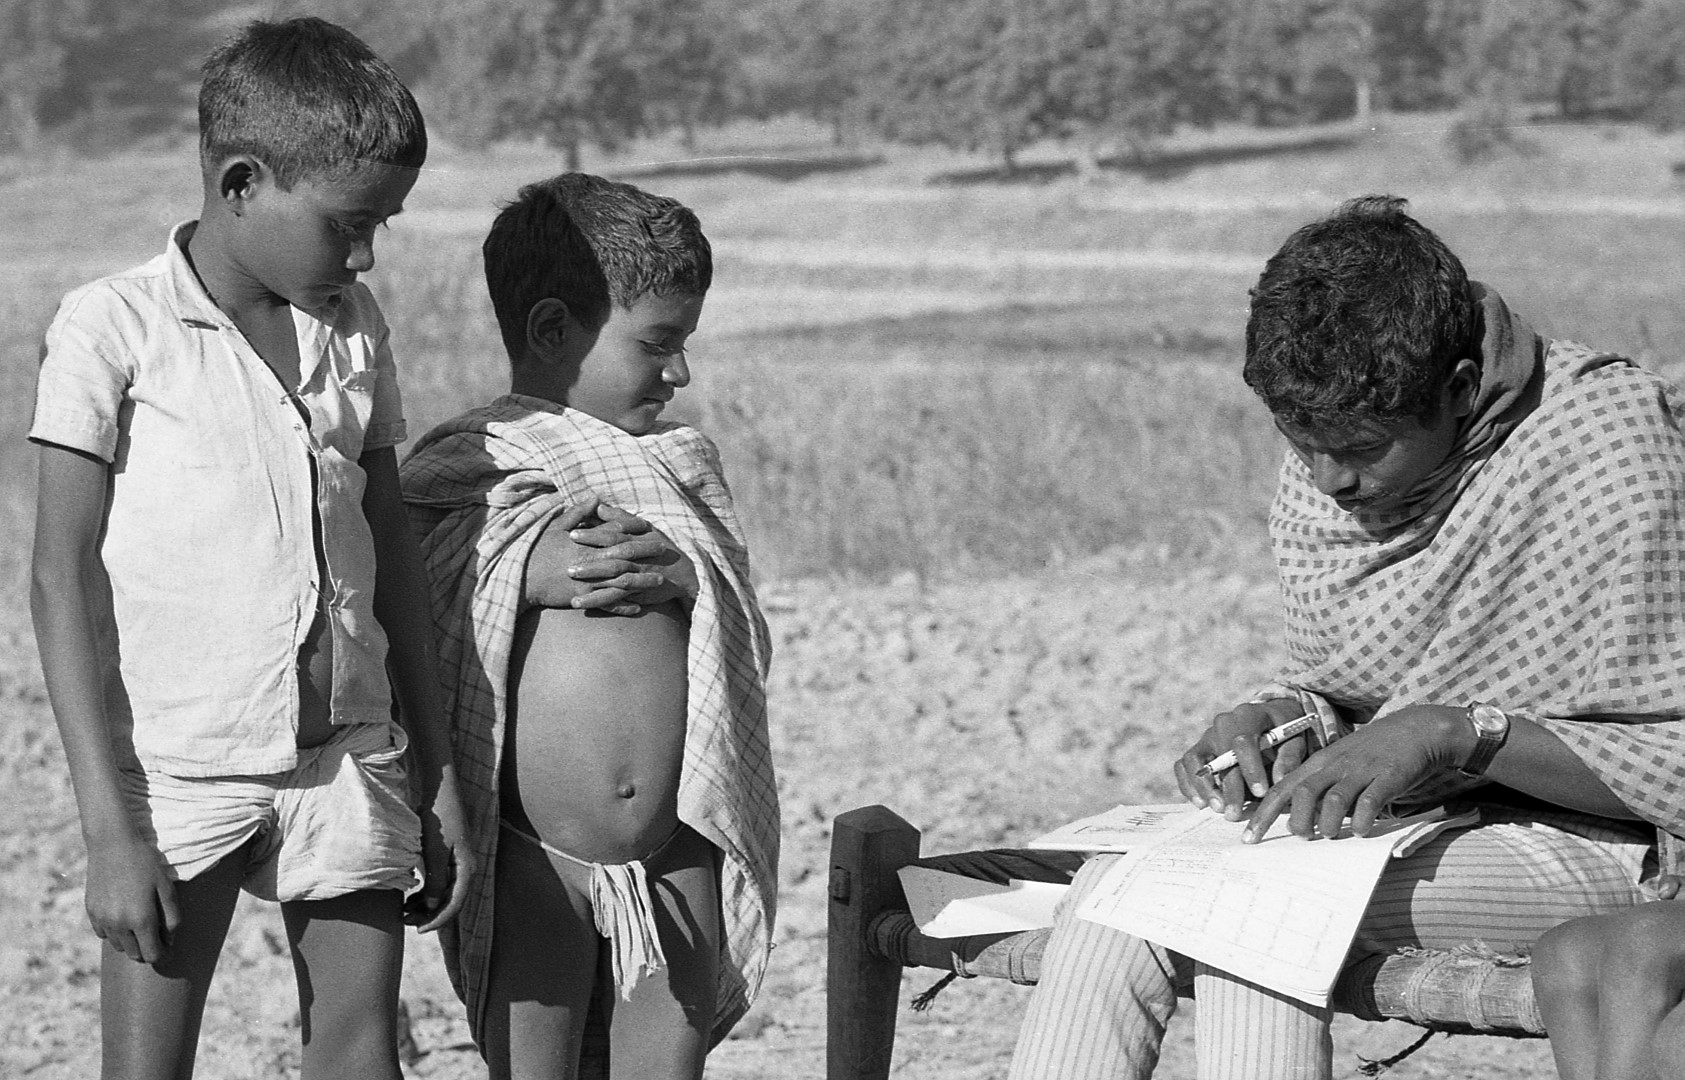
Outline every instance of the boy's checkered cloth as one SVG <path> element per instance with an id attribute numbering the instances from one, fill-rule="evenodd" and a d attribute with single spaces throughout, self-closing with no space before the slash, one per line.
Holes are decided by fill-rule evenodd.
<path id="1" fill-rule="evenodd" d="M 1560 738 L 1631 808 L 1661 830 L 1665 865 L 1676 865 L 1673 836 L 1685 835 L 1685 440 L 1679 428 L 1685 405 L 1674 386 L 1623 359 L 1562 341 L 1546 345 L 1485 290 L 1482 389 L 1450 463 L 1424 485 L 1424 498 L 1391 515 L 1348 515 L 1315 489 L 1305 465 L 1289 453 L 1271 517 L 1271 532 L 1285 598 L 1290 667 L 1282 682 L 1325 694 L 1359 721 L 1418 702 L 1459 705 L 1480 699 L 1537 722 Z"/>
<path id="2" fill-rule="evenodd" d="M 748 557 L 714 445 L 694 428 L 668 422 L 637 438 L 584 414 L 537 398 L 509 395 L 439 426 L 419 443 L 402 467 L 404 490 L 430 571 L 442 672 L 468 826 L 480 873 L 456 922 L 444 931 L 445 959 L 478 1041 L 482 1033 L 492 927 L 492 872 L 498 839 L 498 781 L 506 714 L 508 661 L 527 559 L 545 523 L 593 495 L 642 517 L 667 534 L 695 565 L 701 589 L 692 612 L 688 657 L 688 721 L 678 815 L 722 851 L 722 911 L 725 922 L 715 1042 L 747 1011 L 765 972 L 774 914 L 780 816 L 767 732 L 764 688 L 771 643 L 750 584 Z"/>

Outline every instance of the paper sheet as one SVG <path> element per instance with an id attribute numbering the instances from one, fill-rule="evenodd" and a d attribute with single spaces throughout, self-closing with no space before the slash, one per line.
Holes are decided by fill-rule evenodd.
<path id="1" fill-rule="evenodd" d="M 1184 802 L 1171 804 L 1120 805 L 1104 812 L 1069 823 L 1030 841 L 1027 846 L 1033 849 L 1067 850 L 1091 852 L 1121 852 L 1154 844 L 1174 836 L 1191 825 L 1200 813 L 1200 809 Z"/>
<path id="2" fill-rule="evenodd" d="M 944 938 L 1015 932 L 1052 926 L 1054 906 L 1068 888 L 1067 884 L 1014 880 L 1005 886 L 928 868 L 908 866 L 897 871 L 914 920 L 925 937 Z"/>
<path id="3" fill-rule="evenodd" d="M 1440 813 L 1365 839 L 1346 834 L 1335 840 L 1304 840 L 1287 832 L 1285 817 L 1277 820 L 1259 844 L 1241 843 L 1245 822 L 1230 822 L 1210 811 L 1198 811 L 1199 820 L 1172 838 L 1119 857 L 1078 910 L 1076 915 L 1147 939 L 1231 973 L 1315 1005 L 1325 1005 L 1378 878 L 1396 849 L 1417 846 L 1425 833 L 1472 821 L 1472 816 L 1449 818 Z"/>

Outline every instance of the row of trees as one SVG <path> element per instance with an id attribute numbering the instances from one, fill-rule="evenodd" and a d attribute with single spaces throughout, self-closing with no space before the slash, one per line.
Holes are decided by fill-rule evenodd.
<path id="1" fill-rule="evenodd" d="M 1617 112 L 1672 123 L 1685 121 L 1685 4 L 1678 0 L 406 0 L 316 0 L 279 9 L 319 14 L 350 26 L 395 63 L 426 99 L 432 121 L 448 139 L 470 147 L 505 137 L 541 137 L 577 160 L 580 149 L 662 130 L 686 133 L 736 117 L 800 113 L 828 121 L 840 142 L 861 134 L 994 151 L 1008 163 L 1026 144 L 1049 137 L 1074 140 L 1091 161 L 1106 152 L 1140 153 L 1176 127 L 1228 120 L 1275 125 L 1393 110 L 1466 107 L 1491 126 L 1524 110 L 1548 109 L 1570 120 Z M 0 133 L 28 151 L 53 124 L 144 129 L 189 118 L 196 57 L 234 24 L 277 6 L 241 8 L 206 0 L 0 0 Z"/>

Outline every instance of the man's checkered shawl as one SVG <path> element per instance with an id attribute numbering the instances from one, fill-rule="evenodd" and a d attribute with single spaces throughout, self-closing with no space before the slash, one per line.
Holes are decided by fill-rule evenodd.
<path id="1" fill-rule="evenodd" d="M 447 966 L 479 1040 L 483 1023 L 492 930 L 492 872 L 498 840 L 498 792 L 507 704 L 508 662 L 527 560 L 545 524 L 592 495 L 642 517 L 670 537 L 695 565 L 701 589 L 691 614 L 688 654 L 688 718 L 678 815 L 722 851 L 721 888 L 725 927 L 714 1038 L 718 1042 L 747 1010 L 764 977 L 774 917 L 780 816 L 767 728 L 764 687 L 772 646 L 752 590 L 746 549 L 714 445 L 696 429 L 668 422 L 637 438 L 585 414 L 534 398 L 509 395 L 443 424 L 424 437 L 403 465 L 404 490 L 430 572 L 443 678 L 468 826 L 480 869 L 460 916 L 443 936 Z"/>
<path id="2" fill-rule="evenodd" d="M 1271 532 L 1284 594 L 1290 664 L 1282 682 L 1322 693 L 1362 720 L 1415 703 L 1457 704 L 1483 700 L 1539 724 L 1559 737 L 1632 809 L 1660 829 L 1666 864 L 1675 866 L 1676 836 L 1685 835 L 1685 441 L 1679 426 L 1685 406 L 1673 385 L 1621 359 L 1566 342 L 1542 343 L 1516 319 L 1513 340 L 1495 344 L 1489 331 L 1483 380 L 1509 369 L 1537 388 L 1539 402 L 1507 435 L 1464 457 L 1430 500 L 1390 518 L 1353 516 L 1317 491 L 1304 464 L 1289 453 L 1271 515 Z M 1494 323 L 1508 312 L 1493 295 L 1487 312 Z"/>

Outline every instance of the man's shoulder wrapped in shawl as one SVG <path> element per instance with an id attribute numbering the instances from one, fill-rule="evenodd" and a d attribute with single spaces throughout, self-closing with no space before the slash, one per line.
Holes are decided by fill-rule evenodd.
<path id="1" fill-rule="evenodd" d="M 1560 341 L 1545 345 L 1489 291 L 1484 291 L 1483 373 L 1476 408 L 1445 467 L 1424 483 L 1420 498 L 1391 515 L 1350 515 L 1316 490 L 1302 462 L 1288 454 L 1271 517 L 1271 531 L 1284 593 L 1290 664 L 1282 682 L 1322 693 L 1362 720 L 1416 702 L 1460 705 L 1480 699 L 1535 721 L 1557 735 L 1632 809 L 1666 833 L 1685 837 L 1685 698 L 1679 687 L 1685 664 L 1685 408 L 1674 386 L 1621 358 Z"/>
<path id="2" fill-rule="evenodd" d="M 767 732 L 764 685 L 770 657 L 770 637 L 751 588 L 747 553 L 714 445 L 686 425 L 665 423 L 637 438 L 575 410 L 512 394 L 433 429 L 402 466 L 404 491 L 430 573 L 452 739 L 472 844 L 481 869 L 461 913 L 444 937 L 447 964 L 477 1038 L 481 1037 L 492 930 L 492 872 L 498 839 L 498 783 L 508 696 L 508 664 L 526 562 L 545 524 L 592 495 L 642 517 L 669 536 L 695 564 L 700 590 L 690 617 L 686 753 L 679 789 L 679 817 L 721 850 L 722 913 L 725 921 L 715 1042 L 723 1037 L 748 1008 L 764 976 L 774 917 L 780 818 Z"/>

